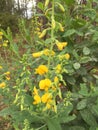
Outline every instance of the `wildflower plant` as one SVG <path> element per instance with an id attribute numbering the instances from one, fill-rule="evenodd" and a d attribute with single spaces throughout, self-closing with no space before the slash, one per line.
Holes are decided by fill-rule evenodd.
<path id="1" fill-rule="evenodd" d="M 74 15 L 70 14 L 73 8 L 73 3 L 76 4 L 73 0 L 72 1 L 54 0 L 46 0 L 43 2 L 38 2 L 38 8 L 41 10 L 42 14 L 34 14 L 30 25 L 33 24 L 29 31 L 25 29 L 24 22 L 20 23 L 20 35 L 26 43 L 26 47 L 24 43 L 22 45 L 25 49 L 24 53 L 20 54 L 18 44 L 14 43 L 10 29 L 7 30 L 7 34 L 3 29 L 1 33 L 0 32 L 1 40 L 3 35 L 8 39 L 10 52 L 12 55 L 13 62 L 14 62 L 9 70 L 3 68 L 2 63 L 0 66 L 0 91 L 3 97 L 3 102 L 7 104 L 6 108 L 0 112 L 1 116 L 10 116 L 13 126 L 15 130 L 48 130 L 60 130 L 65 129 L 72 130 L 70 129 L 77 130 L 75 129 L 85 130 L 84 127 L 91 130 L 93 128 L 89 126 L 91 122 L 88 121 L 88 117 L 93 119 L 95 124 L 95 130 L 97 127 L 96 119 L 88 112 L 88 108 L 92 105 L 90 102 L 90 98 L 94 99 L 97 97 L 98 89 L 96 89 L 96 94 L 95 91 L 94 82 L 98 82 L 92 79 L 93 76 L 98 78 L 96 75 L 97 69 L 90 71 L 90 75 L 93 75 L 92 77 L 86 77 L 86 73 L 85 68 L 82 67 L 86 65 L 85 63 L 94 62 L 94 57 L 90 57 L 90 50 L 86 47 L 84 47 L 82 53 L 76 45 L 74 46 L 76 38 L 79 40 L 83 39 L 81 32 L 82 28 L 80 28 L 79 34 L 75 26 L 75 29 L 70 29 L 75 25 L 74 20 L 77 20 L 76 13 L 78 12 L 76 8 L 72 11 L 75 11 Z M 40 15 L 47 19 L 45 24 L 43 24 L 43 19 L 40 19 Z M 96 111 L 97 105 L 91 109 Z M 83 121 L 88 123 L 82 126 Z M 75 125 L 77 121 L 79 126 Z M 89 83 L 89 79 L 93 81 Z M 87 58 L 88 62 L 84 60 Z M 88 115 L 86 118 L 86 111 Z M 69 124 L 70 124 L 75 126 L 69 126 Z M 83 76 L 81 80 L 81 75 Z M 87 102 L 90 104 L 88 106 Z M 84 28 L 84 32 L 86 31 Z M 78 38 L 81 36 L 82 38 Z M 68 8 L 70 11 L 69 13 Z"/>

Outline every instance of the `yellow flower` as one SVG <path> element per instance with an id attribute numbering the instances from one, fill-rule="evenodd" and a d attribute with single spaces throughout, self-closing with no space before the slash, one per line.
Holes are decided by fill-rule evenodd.
<path id="1" fill-rule="evenodd" d="M 67 46 L 67 42 L 61 42 L 57 41 L 56 44 L 58 48 L 58 50 L 63 50 L 63 48 Z"/>
<path id="2" fill-rule="evenodd" d="M 3 35 L 3 32 L 0 32 L 0 35 Z"/>
<path id="3" fill-rule="evenodd" d="M 36 87 L 34 85 L 33 94 L 34 95 L 38 95 L 38 91 Z"/>
<path id="4" fill-rule="evenodd" d="M 4 40 L 3 45 L 1 46 L 7 47 L 8 45 L 8 40 Z"/>
<path id="5" fill-rule="evenodd" d="M 56 87 L 54 86 L 52 86 L 52 90 L 56 91 Z"/>
<path id="6" fill-rule="evenodd" d="M 6 76 L 6 79 L 9 80 L 10 80 L 10 76 Z"/>
<path id="7" fill-rule="evenodd" d="M 5 41 L 2 45 L 2 46 L 7 47 L 8 45 Z"/>
<path id="8" fill-rule="evenodd" d="M 8 80 L 10 80 L 10 72 L 8 71 L 3 74 L 7 76 L 4 77 Z"/>
<path id="9" fill-rule="evenodd" d="M 66 59 L 67 60 L 71 59 L 70 58 L 70 55 L 67 53 L 63 55 L 60 55 L 58 56 L 60 60 Z"/>
<path id="10" fill-rule="evenodd" d="M 47 102 L 46 107 L 47 109 L 51 109 L 52 106 L 48 103 Z"/>
<path id="11" fill-rule="evenodd" d="M 57 83 L 58 83 L 59 80 L 57 76 L 54 77 L 54 82 Z"/>
<path id="12" fill-rule="evenodd" d="M 8 71 L 3 74 L 7 75 L 10 75 L 10 72 Z"/>
<path id="13" fill-rule="evenodd" d="M 55 69 L 56 69 L 56 73 L 60 73 L 62 68 L 61 69 L 61 64 L 58 64 Z"/>
<path id="14" fill-rule="evenodd" d="M 34 101 L 33 104 L 36 104 L 34 105 L 41 103 L 41 97 L 39 95 L 35 95 L 34 97 Z"/>
<path id="15" fill-rule="evenodd" d="M 66 47 L 68 43 L 66 42 L 62 42 L 64 48 L 65 47 Z"/>
<path id="16" fill-rule="evenodd" d="M 4 67 L 0 66 L 0 70 L 1 69 Z"/>
<path id="17" fill-rule="evenodd" d="M 4 88 L 6 86 L 5 82 L 1 82 L 3 83 L 0 83 L 0 88 Z"/>
<path id="18" fill-rule="evenodd" d="M 65 55 L 65 57 L 68 61 L 70 57 L 70 56 L 67 52 Z"/>
<path id="19" fill-rule="evenodd" d="M 35 69 L 37 74 L 42 75 L 48 72 L 48 68 L 44 65 L 40 65 L 37 69 Z"/>
<path id="20" fill-rule="evenodd" d="M 37 53 L 32 53 L 32 56 L 35 58 L 37 58 L 41 56 L 42 54 L 42 52 L 35 52 Z"/>
<path id="21" fill-rule="evenodd" d="M 44 111 L 48 109 L 51 109 L 53 105 L 53 101 L 51 93 L 45 93 L 41 98 L 42 103 L 43 103 L 47 106 L 42 110 Z"/>
<path id="22" fill-rule="evenodd" d="M 52 98 L 52 97 L 51 93 L 46 93 L 41 97 L 42 103 L 47 103 L 51 102 Z"/>
<path id="23" fill-rule="evenodd" d="M 55 54 L 56 53 L 52 50 L 51 52 L 49 49 L 45 49 L 43 52 L 44 55 L 49 56 L 49 55 L 54 56 Z"/>
<path id="24" fill-rule="evenodd" d="M 52 83 L 50 79 L 43 79 L 45 80 L 41 80 L 39 83 L 39 86 L 41 90 L 45 90 L 46 91 L 50 88 Z"/>

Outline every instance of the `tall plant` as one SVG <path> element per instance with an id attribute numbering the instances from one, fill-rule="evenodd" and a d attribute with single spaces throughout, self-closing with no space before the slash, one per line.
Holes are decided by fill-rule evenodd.
<path id="1" fill-rule="evenodd" d="M 18 65 L 13 67 L 15 68 L 10 72 L 2 66 L 0 67 L 1 71 L 0 84 L 0 90 L 3 96 L 3 102 L 7 103 L 8 107 L 1 111 L 0 114 L 2 116 L 6 116 L 10 115 L 14 128 L 17 130 L 23 129 L 24 130 L 57 130 L 66 130 L 78 130 L 76 129 L 85 130 L 97 130 L 98 126 L 98 91 L 97 84 L 98 86 L 97 66 L 98 62 L 97 53 L 97 25 L 97 1 L 96 6 L 92 6 L 92 1 L 88 0 L 87 4 L 80 5 L 73 0 L 45 0 L 45 2 L 38 2 L 38 7 L 41 11 L 33 16 L 32 22 L 33 26 L 33 31 L 29 31 L 24 25 L 23 21 L 20 29 L 22 37 L 26 40 L 26 45 L 21 43 L 23 48 L 23 44 L 26 51 L 20 56 L 19 50 L 15 49 L 14 45 L 12 44 L 13 40 L 9 41 L 11 44 L 11 51 L 18 55 L 14 57 L 19 59 L 13 61 Z M 9 38 L 9 33 L 1 32 L 0 36 L 2 41 L 3 34 Z M 43 20 L 45 16 L 46 21 L 45 25 Z M 13 79 L 10 78 L 13 77 Z"/>

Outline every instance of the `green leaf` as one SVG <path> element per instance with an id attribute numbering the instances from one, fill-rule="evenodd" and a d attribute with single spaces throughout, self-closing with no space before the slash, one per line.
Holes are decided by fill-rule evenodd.
<path id="1" fill-rule="evenodd" d="M 92 75 L 97 79 L 98 79 L 98 75 L 94 74 Z"/>
<path id="2" fill-rule="evenodd" d="M 84 10 L 84 15 L 90 18 L 92 19 L 90 20 L 94 20 L 96 16 L 96 11 L 93 9 L 88 9 Z"/>
<path id="3" fill-rule="evenodd" d="M 71 29 L 67 31 L 66 31 L 63 36 L 63 37 L 67 37 L 72 35 L 75 34 L 76 30 L 75 29 Z"/>
<path id="4" fill-rule="evenodd" d="M 61 109 L 61 112 L 59 116 L 59 117 L 66 116 L 73 110 L 73 105 L 71 104 L 67 106 L 64 106 L 64 104 L 58 104 L 58 110 L 60 111 Z"/>
<path id="5" fill-rule="evenodd" d="M 98 103 L 96 106 L 95 104 L 92 108 L 92 109 L 97 116 L 98 116 Z"/>
<path id="6" fill-rule="evenodd" d="M 42 2 L 38 2 L 37 7 L 42 10 L 44 9 L 43 3 Z"/>
<path id="7" fill-rule="evenodd" d="M 78 63 L 74 63 L 73 66 L 76 70 L 80 68 L 81 67 L 80 63 L 76 62 Z"/>
<path id="8" fill-rule="evenodd" d="M 74 0 L 65 0 L 66 5 L 70 6 L 74 4 L 75 3 Z"/>
<path id="9" fill-rule="evenodd" d="M 81 63 L 87 63 L 92 60 L 91 59 L 91 58 L 86 56 L 85 57 L 81 57 L 80 62 Z"/>
<path id="10" fill-rule="evenodd" d="M 64 106 L 63 104 L 63 106 L 61 105 L 58 106 L 58 111 L 62 111 L 61 112 L 59 116 L 59 122 L 62 123 L 67 123 L 75 119 L 76 117 L 73 113 L 72 115 L 70 114 L 73 108 L 73 105 Z"/>
<path id="11" fill-rule="evenodd" d="M 14 44 L 11 44 L 11 48 L 14 53 L 19 57 L 19 49 L 17 44 L 16 43 L 12 43 Z"/>
<path id="12" fill-rule="evenodd" d="M 77 50 L 73 50 L 73 55 L 78 61 L 79 57 L 79 56 L 77 52 L 75 51 Z"/>
<path id="13" fill-rule="evenodd" d="M 45 41 L 46 44 L 52 43 L 50 42 L 52 41 L 51 38 L 47 38 Z"/>
<path id="14" fill-rule="evenodd" d="M 13 109 L 8 107 L 6 108 L 4 108 L 4 109 L 0 111 L 0 116 L 6 116 L 10 115 L 13 111 Z"/>
<path id="15" fill-rule="evenodd" d="M 97 123 L 95 118 L 91 112 L 87 109 L 83 109 L 85 110 L 80 111 L 80 113 L 83 119 L 88 125 L 93 126 L 97 126 Z"/>
<path id="16" fill-rule="evenodd" d="M 76 118 L 75 114 L 71 115 L 73 116 L 64 116 L 64 115 L 59 119 L 61 123 L 68 123 Z"/>
<path id="17" fill-rule="evenodd" d="M 85 55 L 89 55 L 90 53 L 90 49 L 88 47 L 84 47 L 83 50 L 83 54 Z"/>
<path id="18" fill-rule="evenodd" d="M 98 40 L 98 31 L 95 31 L 95 32 L 93 36 L 93 40 L 92 38 L 93 42 Z"/>
<path id="19" fill-rule="evenodd" d="M 76 30 L 76 34 L 79 36 L 83 36 L 83 32 L 77 31 Z"/>
<path id="20" fill-rule="evenodd" d="M 84 130 L 86 129 L 80 126 L 73 126 L 68 129 L 69 130 Z"/>
<path id="21" fill-rule="evenodd" d="M 84 109 L 87 105 L 87 99 L 84 99 L 80 101 L 77 105 L 77 110 L 79 110 Z"/>
<path id="22" fill-rule="evenodd" d="M 98 129 L 95 128 L 97 127 L 92 126 L 88 129 L 91 130 L 98 130 Z"/>
<path id="23" fill-rule="evenodd" d="M 86 25 L 86 21 L 83 19 L 79 18 L 77 19 L 78 18 L 72 20 L 72 24 L 75 29 L 79 29 L 84 26 Z M 80 32 L 80 30 L 76 30 L 76 34 L 82 36 L 83 36 L 83 31 Z"/>
<path id="24" fill-rule="evenodd" d="M 76 81 L 74 77 L 72 76 L 67 76 L 66 78 L 67 82 L 68 82 L 73 85 L 74 85 Z"/>
<path id="25" fill-rule="evenodd" d="M 79 91 L 79 95 L 80 94 L 84 96 L 89 96 L 88 89 L 85 83 L 84 84 L 80 84 L 81 90 Z"/>
<path id="26" fill-rule="evenodd" d="M 58 119 L 57 118 L 53 119 L 55 118 L 49 119 L 50 118 L 46 119 L 46 120 L 48 127 L 49 130 L 62 130 L 61 127 L 61 126 Z"/>

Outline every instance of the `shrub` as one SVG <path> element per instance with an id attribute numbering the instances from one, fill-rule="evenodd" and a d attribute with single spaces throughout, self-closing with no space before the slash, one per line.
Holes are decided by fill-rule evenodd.
<path id="1" fill-rule="evenodd" d="M 11 32 L 8 28 L 7 32 L 2 30 L 3 34 L 1 33 L 1 42 L 2 40 L 2 34 L 10 41 L 8 47 L 11 52 L 11 68 L 1 66 L 0 89 L 1 93 L 3 96 L 3 102 L 7 104 L 7 107 L 0 112 L 0 116 L 6 116 L 10 115 L 13 125 L 16 130 L 20 129 L 27 130 L 39 129 L 44 130 L 65 130 L 63 129 L 72 130 L 98 130 L 98 111 L 97 113 L 98 106 L 98 70 L 97 66 L 98 62 L 97 39 L 97 18 L 98 20 L 97 11 L 98 2 L 96 0 L 96 6 L 92 7 L 93 3 L 89 0 L 86 4 L 78 4 L 73 0 L 65 0 L 67 1 L 59 0 L 54 0 L 50 1 L 46 0 L 45 3 L 39 2 L 37 7 L 41 10 L 42 14 L 35 14 L 32 19 L 32 27 L 31 25 L 27 28 L 23 19 L 20 23 L 20 37 L 27 42 L 25 44 L 21 43 L 20 47 L 15 43 L 14 44 Z M 47 20 L 45 25 L 43 25 L 43 17 L 41 19 L 37 16 L 44 16 Z M 19 47 L 27 50 L 20 55 Z"/>

